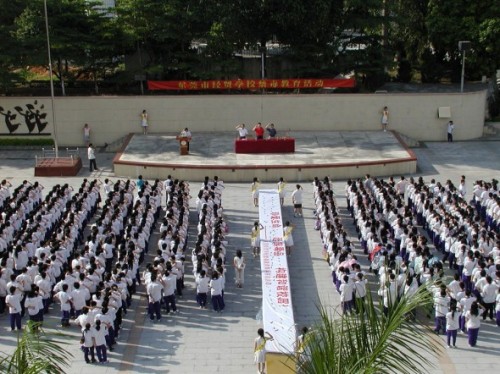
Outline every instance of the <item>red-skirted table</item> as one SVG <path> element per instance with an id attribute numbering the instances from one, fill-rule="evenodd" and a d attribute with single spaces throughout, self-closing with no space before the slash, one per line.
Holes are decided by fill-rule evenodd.
<path id="1" fill-rule="evenodd" d="M 234 145 L 235 153 L 253 154 L 266 153 L 295 153 L 295 138 L 270 138 L 272 139 L 256 140 L 257 139 L 236 140 Z"/>

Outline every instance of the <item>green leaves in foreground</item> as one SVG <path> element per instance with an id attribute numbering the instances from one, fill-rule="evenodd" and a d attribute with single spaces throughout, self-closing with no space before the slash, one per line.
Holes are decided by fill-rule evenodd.
<path id="1" fill-rule="evenodd" d="M 64 373 L 64 367 L 69 366 L 69 360 L 73 355 L 62 347 L 63 342 L 55 340 L 50 337 L 35 323 L 29 321 L 22 333 L 18 335 L 17 349 L 10 355 L 2 354 L 0 360 L 0 372 L 7 374 L 29 374 L 52 373 Z"/>
<path id="2" fill-rule="evenodd" d="M 432 297 L 430 293 L 425 287 L 421 287 L 416 294 L 409 299 L 405 297 L 391 307 L 385 316 L 382 309 L 375 305 L 368 292 L 365 302 L 364 311 L 359 314 L 337 316 L 335 311 L 320 307 L 320 320 L 306 341 L 305 352 L 293 358 L 297 366 L 299 373 L 312 374 L 397 373 L 405 374 L 426 373 L 431 364 L 426 357 L 436 353 L 439 349 L 425 334 L 427 328 L 415 321 L 412 316 L 417 308 L 432 305 Z"/>

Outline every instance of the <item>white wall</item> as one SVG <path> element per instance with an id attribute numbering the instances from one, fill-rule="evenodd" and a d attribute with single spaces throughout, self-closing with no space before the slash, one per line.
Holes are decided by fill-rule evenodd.
<path id="1" fill-rule="evenodd" d="M 193 131 L 234 131 L 236 125 L 243 122 L 250 126 L 259 121 L 263 123 L 274 122 L 281 135 L 287 130 L 315 130 L 322 131 L 379 130 L 382 107 L 388 105 L 390 114 L 389 127 L 417 140 L 436 141 L 446 139 L 446 119 L 437 119 L 438 107 L 445 106 L 451 107 L 451 112 L 455 125 L 455 140 L 465 140 L 480 137 L 483 131 L 486 91 L 460 94 L 338 94 L 298 95 L 207 95 L 185 96 L 85 97 L 57 97 L 55 101 L 57 130 L 60 145 L 74 146 L 83 144 L 82 128 L 84 123 L 89 123 L 92 130 L 91 141 L 98 145 L 110 143 L 131 132 L 141 132 L 139 114 L 144 108 L 149 112 L 151 133 L 176 132 L 187 126 Z M 13 111 L 15 106 L 24 106 L 37 100 L 48 114 L 47 119 L 52 126 L 50 98 L 19 98 L 1 97 L 0 106 Z M 8 132 L 1 116 L 0 121 L 1 133 Z M 22 125 L 17 132 L 26 131 Z"/>

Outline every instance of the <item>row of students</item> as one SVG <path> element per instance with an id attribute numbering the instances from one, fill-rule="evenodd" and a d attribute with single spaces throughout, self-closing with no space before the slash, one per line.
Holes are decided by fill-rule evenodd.
<path id="1" fill-rule="evenodd" d="M 189 226 L 189 211 L 190 187 L 188 182 L 169 178 L 164 183 L 166 191 L 166 202 L 165 215 L 160 228 L 160 238 L 157 244 L 157 254 L 154 258 L 153 263 L 147 265 L 142 277 L 145 283 L 148 297 L 148 313 L 151 321 L 160 321 L 162 316 L 162 307 L 167 315 L 178 313 L 177 298 L 181 298 L 184 285 L 184 270 L 185 251 L 187 243 L 187 237 Z"/>
<path id="2" fill-rule="evenodd" d="M 220 313 L 225 309 L 224 292 L 227 269 L 226 270 L 227 247 L 228 243 L 225 236 L 229 229 L 223 217 L 222 194 L 224 187 L 223 183 L 216 178 L 211 180 L 206 177 L 201 187 L 198 196 L 201 201 L 197 206 L 199 210 L 197 231 L 198 237 L 192 252 L 193 269 L 197 292 L 196 300 L 200 308 L 207 308 L 208 296 L 209 294 L 213 311 Z M 233 258 L 233 264 L 235 268 L 235 282 L 237 287 L 242 287 L 244 283 L 244 272 L 245 264 L 242 254 Z"/>

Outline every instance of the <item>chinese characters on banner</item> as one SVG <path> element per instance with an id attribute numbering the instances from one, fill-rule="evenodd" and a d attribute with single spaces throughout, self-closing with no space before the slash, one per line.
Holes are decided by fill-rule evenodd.
<path id="1" fill-rule="evenodd" d="M 279 195 L 276 190 L 259 190 L 259 221 L 261 225 L 260 237 L 263 304 L 263 320 L 264 330 L 271 333 L 275 341 L 268 343 L 266 348 L 269 352 L 282 353 L 288 353 L 293 352 L 296 335 L 295 325 L 292 305 L 289 272 L 283 236 L 283 227 Z"/>
<path id="2" fill-rule="evenodd" d="M 149 90 L 241 90 L 270 89 L 304 89 L 308 88 L 312 89 L 327 88 L 354 88 L 356 84 L 355 78 L 341 79 L 249 79 L 227 80 L 191 81 L 147 81 Z"/>

